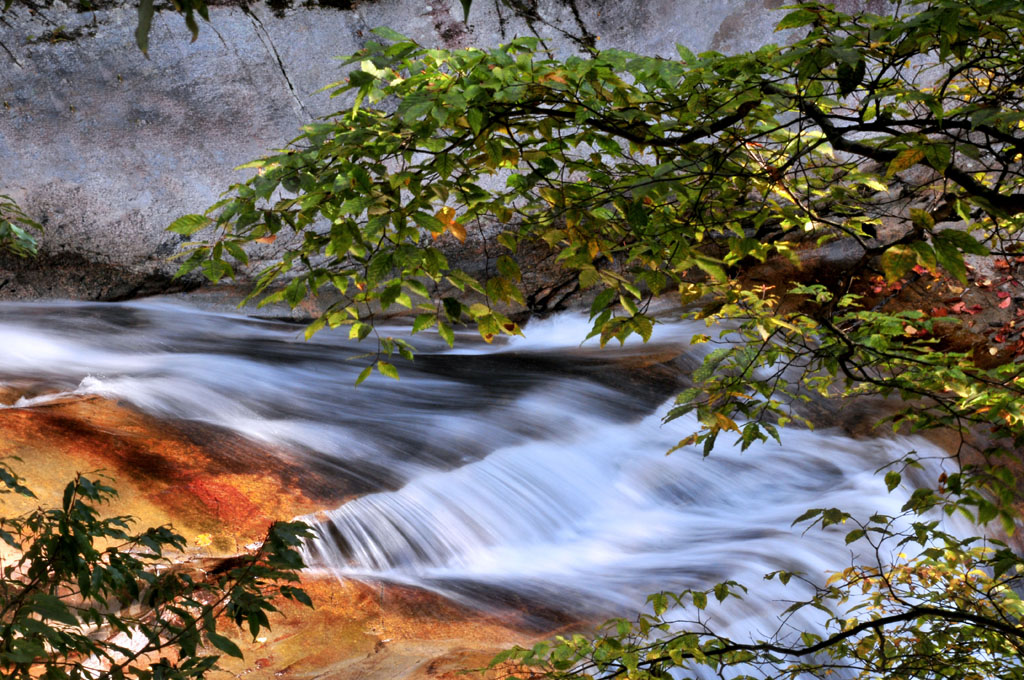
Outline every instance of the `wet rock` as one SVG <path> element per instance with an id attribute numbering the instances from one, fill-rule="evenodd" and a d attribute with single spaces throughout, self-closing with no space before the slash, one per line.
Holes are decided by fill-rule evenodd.
<path id="1" fill-rule="evenodd" d="M 62 488 L 78 472 L 105 475 L 120 494 L 109 512 L 136 516 L 139 528 L 171 523 L 192 545 L 178 560 L 178 568 L 195 571 L 198 578 L 261 538 L 270 522 L 312 512 L 337 502 L 336 488 L 328 501 L 323 484 L 277 453 L 203 427 L 181 428 L 145 416 L 101 398 L 71 398 L 29 408 L 0 408 L 0 456 L 18 456 L 23 460 L 13 463 L 39 499 L 4 496 L 4 513 L 16 513 L 59 502 Z M 509 603 L 500 614 L 487 614 L 461 607 L 435 594 L 407 586 L 339 581 L 328 574 L 304 575 L 302 584 L 316 604 L 312 610 L 291 601 L 279 602 L 280 614 L 271 618 L 272 631 L 255 640 L 226 620 L 218 629 L 233 638 L 245 652 L 245 660 L 223 657 L 220 665 L 229 672 L 254 678 L 303 678 L 320 677 L 392 680 L 398 678 L 457 678 L 464 669 L 484 667 L 497 651 L 547 636 L 564 624 L 580 625 L 580 621 L 541 620 L 523 603 Z M 18 397 L 16 386 L 7 397 Z"/>
<path id="2" fill-rule="evenodd" d="M 232 635 L 245 654 L 245 660 L 224 659 L 221 665 L 229 672 L 254 678 L 296 678 L 329 677 L 341 680 L 380 680 L 438 678 L 455 680 L 467 670 L 484 668 L 496 653 L 515 644 L 530 644 L 554 631 L 523 630 L 514 616 L 490 616 L 466 610 L 433 594 L 401 586 L 320 579 L 304 579 L 303 583 L 317 607 L 311 611 L 289 602 L 281 603 L 282 616 L 271 619 L 273 630 L 265 637 L 254 641 L 243 634 Z"/>
<path id="3" fill-rule="evenodd" d="M 223 434 L 180 429 L 99 398 L 71 397 L 31 408 L 0 408 L 0 456 L 18 456 L 15 467 L 41 499 L 25 505 L 15 497 L 5 498 L 5 512 L 16 512 L 58 500 L 63 486 L 79 472 L 107 475 L 120 495 L 118 511 L 136 516 L 144 526 L 171 523 L 189 539 L 204 532 L 214 536 L 216 549 L 229 552 L 262 536 L 271 522 L 313 511 L 328 501 L 316 489 L 326 490 L 326 485 L 279 454 Z"/>

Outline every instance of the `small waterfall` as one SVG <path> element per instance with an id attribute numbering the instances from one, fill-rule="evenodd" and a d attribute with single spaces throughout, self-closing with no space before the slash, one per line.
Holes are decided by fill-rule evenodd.
<path id="1" fill-rule="evenodd" d="M 75 303 L 0 306 L 0 340 L 5 348 L 0 383 L 34 383 L 40 393 L 15 404 L 27 408 L 70 394 L 92 394 L 121 400 L 162 419 L 207 423 L 274 446 L 280 455 L 331 469 L 339 481 L 358 476 L 365 494 L 308 519 L 317 532 L 305 552 L 311 567 L 346 577 L 391 580 L 432 589 L 468 603 L 490 605 L 499 593 L 515 593 L 558 611 L 619 614 L 635 610 L 649 591 L 706 586 L 726 578 L 759 585 L 759 600 L 800 596 L 761 581 L 763 573 L 782 568 L 818 574 L 850 563 L 843 529 L 803 533 L 790 522 L 809 507 L 839 507 L 865 516 L 875 512 L 896 514 L 907 494 L 887 492 L 875 469 L 910 450 L 940 458 L 942 453 L 920 438 L 855 439 L 830 431 L 785 430 L 782 443 L 759 443 L 742 453 L 723 439 L 711 457 L 690 449 L 664 453 L 697 427 L 691 418 L 662 423 L 682 370 L 700 360 L 688 337 L 706 328 L 680 322 L 658 325 L 653 344 L 600 349 L 580 342 L 589 327 L 584 316 L 566 315 L 527 326 L 527 336 L 486 345 L 465 337 L 454 352 L 430 336 L 410 338 L 422 350 L 414 362 L 400 364 L 401 381 L 377 378 L 353 388 L 366 347 L 350 343 L 339 333 L 322 332 L 306 343 L 297 326 L 150 302 L 107 305 Z M 763 614 L 753 604 L 741 613 L 754 617 Z M 407 331 L 397 326 L 384 331 L 399 336 Z"/>
<path id="2" fill-rule="evenodd" d="M 686 418 L 664 425 L 660 421 L 667 406 L 637 422 L 609 423 L 596 416 L 569 438 L 533 441 L 496 450 L 483 459 L 456 469 L 421 475 L 398 490 L 366 495 L 312 521 L 318 537 L 307 546 L 307 562 L 343 576 L 387 579 L 432 587 L 450 596 L 486 591 L 487 584 L 534 596 L 576 611 L 614 611 L 641 601 L 650 590 L 699 587 L 730 579 L 753 585 L 767 572 L 781 568 L 817 574 L 849 564 L 850 552 L 842 529 L 800 535 L 804 528 L 790 525 L 808 507 L 839 507 L 865 517 L 875 512 L 897 515 L 906 495 L 889 493 L 874 470 L 911 449 L 926 452 L 926 442 L 903 438 L 855 441 L 838 434 L 794 430 L 786 433 L 782 444 L 759 444 L 742 453 L 724 446 L 706 458 L 694 449 L 682 449 L 666 457 L 665 452 L 697 426 Z M 793 597 L 793 588 L 775 595 Z"/>

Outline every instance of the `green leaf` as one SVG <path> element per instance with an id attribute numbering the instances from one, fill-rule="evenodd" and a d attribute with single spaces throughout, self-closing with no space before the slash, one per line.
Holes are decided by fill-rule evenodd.
<path id="1" fill-rule="evenodd" d="M 989 255 L 989 249 L 984 245 L 980 243 L 972 236 L 967 232 L 956 229 L 944 229 L 935 234 L 935 240 L 949 243 L 965 253 L 980 255 Z"/>
<path id="2" fill-rule="evenodd" d="M 714 280 L 718 282 L 723 282 L 727 280 L 725 269 L 719 261 L 703 256 L 697 256 L 694 260 L 698 267 L 710 276 Z"/>
<path id="3" fill-rule="evenodd" d="M 967 282 L 967 273 L 962 252 L 980 255 L 988 254 L 988 249 L 973 238 L 970 234 L 956 229 L 944 229 L 934 234 L 933 243 L 937 262 L 941 266 L 965 286 Z"/>
<path id="4" fill-rule="evenodd" d="M 780 20 L 776 26 L 775 31 L 780 31 L 788 29 L 797 28 L 807 25 L 815 21 L 819 16 L 817 12 L 805 8 L 796 10 L 788 14 Z"/>
<path id="5" fill-rule="evenodd" d="M 676 43 L 676 49 L 677 53 L 683 63 L 690 64 L 696 62 L 696 58 L 690 49 L 683 45 Z"/>
<path id="6" fill-rule="evenodd" d="M 936 238 L 933 243 L 936 259 L 938 264 L 963 285 L 967 285 L 967 272 L 963 256 L 960 250 L 954 245 L 947 240 L 938 239 Z"/>
<path id="7" fill-rule="evenodd" d="M 998 509 L 994 504 L 987 501 L 980 501 L 978 505 L 977 514 L 977 523 L 984 525 L 988 523 L 998 515 Z"/>
<path id="8" fill-rule="evenodd" d="M 382 360 L 377 362 L 377 369 L 381 374 L 396 380 L 399 380 L 399 374 L 397 368 L 391 363 Z"/>
<path id="9" fill-rule="evenodd" d="M 928 162 L 936 171 L 941 172 L 945 170 L 951 161 L 951 151 L 949 146 L 944 144 L 930 144 L 924 147 L 924 152 L 925 158 Z"/>
<path id="10" fill-rule="evenodd" d="M 918 263 L 930 271 L 935 271 L 937 262 L 935 253 L 933 247 L 924 241 L 918 241 L 909 245 L 917 255 Z"/>
<path id="11" fill-rule="evenodd" d="M 907 245 L 897 245 L 889 248 L 882 255 L 880 263 L 885 274 L 887 281 L 892 282 L 899 280 L 909 272 L 917 262 L 917 255 L 913 249 Z"/>
<path id="12" fill-rule="evenodd" d="M 451 297 L 447 297 L 442 300 L 443 307 L 448 318 L 453 322 L 458 323 L 461 318 L 463 306 L 456 298 Z"/>
<path id="13" fill-rule="evenodd" d="M 372 372 L 373 365 L 367 365 L 360 373 L 355 381 L 355 385 L 358 386 L 368 378 Z"/>
<path id="14" fill-rule="evenodd" d="M 432 326 L 437 322 L 437 315 L 433 313 L 425 313 L 417 316 L 414 321 L 412 329 L 412 333 L 416 333 Z"/>
<path id="15" fill-rule="evenodd" d="M 823 512 L 823 509 L 817 508 L 809 509 L 803 513 L 792 522 L 791 526 L 795 526 L 796 524 L 800 523 L 817 516 Z"/>
<path id="16" fill-rule="evenodd" d="M 850 544 L 861 538 L 865 535 L 865 530 L 861 529 L 856 529 L 849 532 L 845 538 L 845 543 Z"/>
<path id="17" fill-rule="evenodd" d="M 361 342 L 364 339 L 373 331 L 373 327 L 371 324 L 363 322 L 355 322 L 350 328 L 349 335 L 349 339 L 353 339 Z"/>
<path id="18" fill-rule="evenodd" d="M 31 606 L 32 609 L 46 619 L 60 622 L 72 626 L 76 626 L 80 624 L 79 620 L 66 604 L 56 597 L 45 593 L 37 592 L 32 595 Z"/>
<path id="19" fill-rule="evenodd" d="M 730 594 L 730 590 L 727 584 L 723 583 L 719 583 L 715 585 L 713 589 L 716 599 L 720 602 L 724 601 L 729 594 Z"/>
<path id="20" fill-rule="evenodd" d="M 907 148 L 902 151 L 892 160 L 887 169 L 886 176 L 891 177 L 897 173 L 906 170 L 915 165 L 925 158 L 925 151 L 920 148 Z"/>
<path id="21" fill-rule="evenodd" d="M 229 639 L 209 629 L 206 632 L 206 636 L 209 642 L 216 648 L 222 652 L 236 658 L 243 658 L 243 654 L 237 645 Z"/>
<path id="22" fill-rule="evenodd" d="M 314 607 L 311 597 L 302 589 L 289 587 L 287 590 L 287 596 L 308 607 L 312 608 Z M 285 591 L 283 587 L 281 591 Z"/>
<path id="23" fill-rule="evenodd" d="M 438 332 L 448 345 L 450 347 L 454 347 L 454 332 L 451 326 L 442 321 L 438 321 Z"/>
<path id="24" fill-rule="evenodd" d="M 596 296 L 591 305 L 589 315 L 591 319 L 592 319 L 603 310 L 609 306 L 616 297 L 617 291 L 611 288 L 607 288 Z"/>
<path id="25" fill-rule="evenodd" d="M 408 105 L 401 108 L 401 113 L 402 119 L 407 125 L 425 116 L 434 106 L 435 102 L 429 99 L 419 99 L 421 100 L 412 101 Z"/>
<path id="26" fill-rule="evenodd" d="M 385 26 L 373 28 L 371 32 L 380 37 L 386 40 L 397 43 L 408 42 L 412 42 L 409 38 L 394 30 Z"/>
<path id="27" fill-rule="evenodd" d="M 884 478 L 887 489 L 891 492 L 901 483 L 902 477 L 900 473 L 896 471 L 888 471 Z"/>
<path id="28" fill-rule="evenodd" d="M 916 228 L 926 231 L 930 231 L 934 228 L 935 222 L 931 215 L 927 211 L 918 209 L 911 209 L 910 214 L 912 222 Z"/>
<path id="29" fill-rule="evenodd" d="M 478 108 L 472 108 L 466 113 L 467 120 L 474 134 L 479 135 L 484 126 L 485 115 L 483 111 Z"/>
<path id="30" fill-rule="evenodd" d="M 862 82 L 864 78 L 866 70 L 866 61 L 860 58 L 853 67 L 846 63 L 841 63 L 837 68 L 837 82 L 839 86 L 840 95 L 845 97 L 853 93 Z"/>
<path id="31" fill-rule="evenodd" d="M 138 8 L 138 21 L 135 33 L 135 37 L 137 45 L 144 55 L 148 56 L 148 36 L 150 32 L 154 13 L 154 0 L 140 0 Z"/>
<path id="32" fill-rule="evenodd" d="M 216 283 L 225 277 L 233 277 L 234 271 L 230 265 L 222 260 L 207 260 L 200 265 L 203 273 L 211 282 Z"/>
<path id="33" fill-rule="evenodd" d="M 428 299 L 431 297 L 429 291 L 423 283 L 414 279 L 408 279 L 403 281 L 403 285 L 418 296 Z"/>
<path id="34" fill-rule="evenodd" d="M 167 230 L 187 236 L 190 236 L 196 232 L 212 224 L 212 220 L 206 216 L 195 214 L 190 214 L 180 217 L 171 223 Z"/>
<path id="35" fill-rule="evenodd" d="M 223 242 L 226 250 L 239 262 L 243 264 L 248 264 L 249 260 L 247 255 L 245 252 L 237 242 L 228 240 Z"/>

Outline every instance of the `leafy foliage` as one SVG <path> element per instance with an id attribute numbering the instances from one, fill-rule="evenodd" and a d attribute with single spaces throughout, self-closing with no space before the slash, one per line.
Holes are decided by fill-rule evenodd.
<path id="1" fill-rule="evenodd" d="M 171 0 L 169 8 L 182 16 L 186 26 L 190 31 L 193 42 L 198 38 L 199 28 L 196 15 L 209 22 L 209 8 L 205 0 Z M 154 0 L 139 0 L 138 7 L 138 19 L 134 35 L 137 46 L 142 52 L 148 56 L 149 36 L 152 26 L 152 21 L 157 8 Z M 7 12 L 16 4 L 23 4 L 33 9 L 46 2 L 40 3 L 29 0 L 4 0 L 0 6 L 0 13 Z M 80 9 L 86 10 L 92 8 L 92 3 L 87 0 L 82 0 L 79 4 Z"/>
<path id="2" fill-rule="evenodd" d="M 74 678 L 112 679 L 203 678 L 215 665 L 220 653 L 242 656 L 236 644 L 217 630 L 219 621 L 229 619 L 255 637 L 269 626 L 268 614 L 277 611 L 271 601 L 280 595 L 312 606 L 305 592 L 295 585 L 302 562 L 297 547 L 309 528 L 300 523 L 275 523 L 259 549 L 226 561 L 207 572 L 174 563 L 167 555 L 185 548 L 185 540 L 168 527 L 151 528 L 139 533 L 132 531 L 132 518 L 123 516 L 103 517 L 99 508 L 117 494 L 101 480 L 79 476 L 65 487 L 60 507 L 38 509 L 21 516 L 0 519 L 0 538 L 9 549 L 0 576 L 0 670 L 5 678 Z M 0 462 L 0 480 L 6 492 L 32 497 L 32 493 L 6 463 Z"/>
<path id="3" fill-rule="evenodd" d="M 375 315 L 396 305 L 414 310 L 416 332 L 434 328 L 451 344 L 455 323 L 474 323 L 484 338 L 521 331 L 501 310 L 525 300 L 517 257 L 524 243 L 545 242 L 591 301 L 592 334 L 603 343 L 652 334 L 651 298 L 670 292 L 713 330 L 695 340 L 716 344 L 668 417 L 695 412 L 702 428 L 679 444 L 711 452 L 721 433 L 733 433 L 741 447 L 779 434 L 810 397 L 900 397 L 889 420 L 896 430 L 951 429 L 962 434 L 958 471 L 914 492 L 903 517 L 851 518 L 839 509 L 815 509 L 804 516 L 824 526 L 853 523 L 849 539 L 873 559 L 839 573 L 789 610 L 819 609 L 826 617 L 817 631 L 781 631 L 762 640 L 736 641 L 715 632 L 700 615 L 708 601 L 741 594 L 736 584 L 652 599 L 654 615 L 615 624 L 606 636 L 564 638 L 498 659 L 545 675 L 659 677 L 703 667 L 726 678 L 824 676 L 931 678 L 1021 677 L 1020 560 L 998 542 L 956 538 L 940 530 L 937 516 L 962 513 L 981 525 L 997 520 L 1008 534 L 1016 527 L 1016 485 L 998 458 L 1024 445 L 1020 403 L 1024 390 L 1019 363 L 977 362 L 975 354 L 941 344 L 937 326 L 955 322 L 872 296 L 869 275 L 878 272 L 890 286 L 925 272 L 967 281 L 966 255 L 1019 253 L 1024 202 L 1024 104 L 1022 100 L 1024 9 L 1016 0 L 921 0 L 895 5 L 889 14 L 846 14 L 819 3 L 796 4 L 777 26 L 798 33 L 792 43 L 732 56 L 679 49 L 677 61 L 611 50 L 562 60 L 547 57 L 529 37 L 489 51 L 427 49 L 388 29 L 346 62 L 356 66 L 347 79 L 326 88 L 354 105 L 305 129 L 286 150 L 247 165 L 257 172 L 201 216 L 187 216 L 172 228 L 187 235 L 210 235 L 192 244 L 180 273 L 199 268 L 215 282 L 248 263 L 247 247 L 293 231 L 295 244 L 261 274 L 253 296 L 294 304 L 328 290 L 339 300 L 308 328 L 348 326 L 355 339 L 371 335 Z M 506 250 L 492 278 L 478 279 L 450 267 L 435 239 L 462 241 L 489 230 Z M 885 474 L 891 490 L 916 461 L 911 453 Z"/>
<path id="4" fill-rule="evenodd" d="M 31 256 L 37 253 L 38 245 L 35 237 L 31 232 L 43 230 L 40 225 L 28 217 L 12 198 L 6 195 L 0 194 L 0 248 L 22 257 Z"/>
<path id="5" fill-rule="evenodd" d="M 932 2 L 914 17 L 848 16 L 813 4 L 790 14 L 780 25 L 813 29 L 794 45 L 733 56 L 712 53 L 696 56 L 681 48 L 678 62 L 613 51 L 566 61 L 540 58 L 535 39 L 522 38 L 493 51 L 425 49 L 385 28 L 377 32 L 392 45 L 373 43 L 348 61 L 359 66 L 331 92 L 355 97 L 354 107 L 311 126 L 284 152 L 249 164 L 258 173 L 203 215 L 175 229 L 191 235 L 208 223 L 219 229 L 214 240 L 199 243 L 184 262 L 181 274 L 200 267 L 212 281 L 233 275 L 235 266 L 249 262 L 245 246 L 274 238 L 283 228 L 298 233 L 300 242 L 260 276 L 256 296 L 287 276 L 287 284 L 263 299 L 297 304 L 307 295 L 332 288 L 342 299 L 311 327 L 355 325 L 396 304 L 421 312 L 420 329 L 435 326 L 448 338 L 451 324 L 473 320 L 485 337 L 519 331 L 495 306 L 522 301 L 515 256 L 520 242 L 540 239 L 556 249 L 562 266 L 577 273 L 579 286 L 594 295 L 594 333 L 604 342 L 650 332 L 651 320 L 643 311 L 649 297 L 674 288 L 684 301 L 714 298 L 719 317 L 762 317 L 764 330 L 785 336 L 787 319 L 773 312 L 780 290 L 754 311 L 739 280 L 749 264 L 781 257 L 799 261 L 803 250 L 842 239 L 857 245 L 860 265 L 878 259 L 891 279 L 905 275 L 916 264 L 962 275 L 964 253 L 987 253 L 986 241 L 1014 235 L 1024 203 L 1015 188 L 1020 180 L 1019 56 L 1011 49 L 1021 30 L 1017 3 L 992 0 L 973 8 L 958 2 Z M 497 225 L 509 225 L 497 240 L 509 249 L 496 276 L 484 281 L 449 269 L 447 259 L 430 241 Z M 812 313 L 802 313 L 814 334 L 829 334 L 836 302 L 821 299 Z M 472 306 L 444 293 L 455 289 L 484 297 Z M 856 266 L 833 278 L 850 281 Z"/>

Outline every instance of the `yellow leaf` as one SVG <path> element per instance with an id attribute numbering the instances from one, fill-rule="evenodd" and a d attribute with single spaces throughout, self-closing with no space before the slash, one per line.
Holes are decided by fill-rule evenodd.
<path id="1" fill-rule="evenodd" d="M 538 80 L 541 83 L 551 81 L 563 84 L 568 84 L 566 79 L 559 70 L 554 72 L 548 73 L 541 76 Z"/>
<path id="2" fill-rule="evenodd" d="M 443 206 L 434 216 L 443 223 L 447 231 L 448 231 L 461 242 L 465 242 L 467 235 L 465 228 L 455 220 L 456 213 L 455 209 L 449 206 Z"/>
<path id="3" fill-rule="evenodd" d="M 925 158 L 925 153 L 923 149 L 917 148 L 907 148 L 900 152 L 892 161 L 889 165 L 886 174 L 887 177 L 891 177 L 896 173 L 908 169 Z"/>
<path id="4" fill-rule="evenodd" d="M 195 542 L 197 546 L 202 547 L 206 547 L 212 544 L 212 535 L 208 533 L 203 533 L 205 534 L 200 534 L 195 537 Z"/>
<path id="5" fill-rule="evenodd" d="M 794 332 L 800 333 L 800 331 L 797 327 L 790 323 L 781 319 L 773 317 L 768 320 L 774 324 L 788 329 Z"/>
<path id="6" fill-rule="evenodd" d="M 726 430 L 739 431 L 739 428 L 733 420 L 724 414 L 716 412 L 714 416 L 720 429 Z"/>
<path id="7" fill-rule="evenodd" d="M 699 438 L 697 434 L 692 434 L 681 440 L 674 446 L 670 450 L 666 452 L 666 456 L 672 453 L 677 450 L 693 444 L 697 443 Z"/>
<path id="8" fill-rule="evenodd" d="M 453 223 L 456 213 L 453 207 L 448 206 L 444 206 L 439 209 L 435 215 L 435 217 L 447 226 L 452 222 Z"/>

